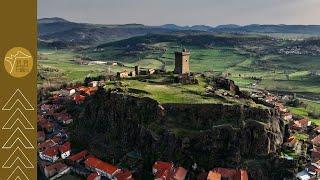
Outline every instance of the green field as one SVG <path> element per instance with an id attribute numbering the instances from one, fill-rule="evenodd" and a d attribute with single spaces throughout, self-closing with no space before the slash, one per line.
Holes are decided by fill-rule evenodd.
<path id="1" fill-rule="evenodd" d="M 75 57 L 81 55 L 81 54 L 75 52 L 64 50 L 55 51 L 53 50 L 41 50 L 37 53 L 42 57 L 38 61 L 38 63 L 42 69 L 47 67 L 51 68 L 55 68 L 58 72 L 47 74 L 49 80 L 53 82 L 60 82 L 61 79 L 64 82 L 70 82 L 83 81 L 85 77 L 94 77 L 94 76 L 106 74 L 109 68 L 113 72 L 123 71 L 125 69 L 131 69 L 118 66 L 100 65 L 79 65 L 73 61 Z M 42 81 L 37 82 L 42 84 Z"/>
<path id="2" fill-rule="evenodd" d="M 210 71 L 216 74 L 224 75 L 233 80 L 243 89 L 249 90 L 253 88 L 266 89 L 274 92 L 295 93 L 300 97 L 307 99 L 320 99 L 320 80 L 319 76 L 320 70 L 320 56 L 292 55 L 287 56 L 275 54 L 259 55 L 247 52 L 239 47 L 221 46 L 207 48 L 195 46 L 183 46 L 191 51 L 190 68 L 192 72 L 201 72 Z M 174 70 L 174 52 L 182 49 L 182 46 L 176 43 L 170 42 L 156 42 L 158 43 L 144 45 L 144 50 L 139 50 L 129 51 L 125 48 L 118 47 L 114 46 L 106 47 L 101 51 L 94 51 L 90 49 L 79 51 L 57 50 L 40 50 L 39 54 L 41 58 L 39 61 L 40 69 L 48 67 L 57 69 L 59 71 L 43 73 L 48 77 L 44 80 L 39 80 L 39 85 L 45 81 L 70 82 L 83 81 L 84 77 L 102 75 L 110 71 L 114 73 L 125 70 L 132 70 L 135 65 L 139 65 L 142 68 L 164 68 L 168 71 Z M 181 87 L 177 86 L 168 87 L 164 85 L 159 85 L 149 84 L 145 86 L 141 85 L 142 89 L 148 91 L 154 98 L 164 102 L 208 102 L 212 101 L 205 98 L 201 97 L 201 93 L 192 87 L 185 86 Z M 120 62 L 125 66 L 91 65 L 81 65 L 77 64 L 72 60 L 77 56 L 83 55 L 93 60 L 106 61 L 116 61 Z M 139 81 L 127 81 L 129 85 L 140 87 Z M 299 109 L 292 109 L 292 111 L 299 111 Z M 316 72 L 316 75 L 312 75 L 311 72 Z M 315 111 L 320 111 L 318 107 Z M 312 120 L 316 123 L 318 121 Z"/>

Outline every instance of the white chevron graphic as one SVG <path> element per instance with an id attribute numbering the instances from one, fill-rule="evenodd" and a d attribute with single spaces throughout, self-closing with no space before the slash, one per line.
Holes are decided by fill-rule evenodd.
<path id="1" fill-rule="evenodd" d="M 17 179 L 22 180 L 29 180 L 28 176 L 21 170 L 20 166 L 17 166 L 15 169 L 10 175 L 7 179 L 8 180 L 19 180 Z M 17 176 L 14 176 L 14 175 L 19 169 L 19 173 L 17 173 Z M 22 175 L 22 178 L 19 176 Z"/>
<path id="2" fill-rule="evenodd" d="M 2 168 L 10 168 L 19 160 L 22 165 L 26 168 L 34 168 L 34 167 L 30 161 L 18 146 L 14 151 L 9 157 L 5 163 L 3 164 Z M 9 163 L 9 161 L 14 157 L 16 157 L 12 163 Z M 25 162 L 20 158 L 21 156 L 25 161 Z M 17 167 L 19 167 L 18 165 Z M 8 165 L 9 164 L 11 165 Z"/>
<path id="3" fill-rule="evenodd" d="M 19 122 L 23 127 L 25 129 L 34 129 L 34 128 L 31 124 L 29 120 L 27 118 L 18 107 L 13 114 L 11 116 L 4 126 L 3 125 L 2 129 L 12 129 L 13 126 Z M 14 117 L 17 116 L 17 117 L 15 120 Z M 23 122 L 21 121 L 22 119 L 23 121 Z M 24 122 L 26 123 L 23 123 Z"/>
<path id="4" fill-rule="evenodd" d="M 21 141 L 20 142 L 24 147 L 24 148 L 28 149 L 32 149 L 34 148 L 32 144 L 25 135 L 20 129 L 21 128 L 17 128 L 13 133 L 8 139 L 5 144 L 4 144 L 2 148 L 4 149 L 8 149 L 12 148 L 17 141 Z M 26 141 L 26 145 L 20 138 L 22 134 L 22 138 Z M 14 142 L 10 144 L 10 142 L 11 142 L 13 138 L 14 138 L 17 137 L 14 141 Z M 18 135 L 15 133 L 19 133 Z"/>
<path id="5" fill-rule="evenodd" d="M 20 89 L 17 89 L 15 92 L 5 104 L 2 109 L 3 110 L 11 110 L 18 102 L 22 105 L 25 110 L 34 110 L 34 109 L 30 103 L 21 91 Z M 20 95 L 21 97 L 20 99 L 18 98 Z M 15 101 L 14 98 L 17 98 Z M 12 102 L 12 101 L 14 101 L 13 105 Z M 23 101 L 24 101 L 24 103 L 20 102 Z M 11 106 L 9 105 L 12 104 Z M 15 96 L 19 96 L 17 97 Z"/>

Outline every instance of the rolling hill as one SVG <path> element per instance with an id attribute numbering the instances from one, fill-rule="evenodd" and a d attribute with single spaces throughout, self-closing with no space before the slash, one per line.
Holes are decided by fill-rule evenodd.
<path id="1" fill-rule="evenodd" d="M 65 19 L 54 17 L 56 18 L 44 18 L 38 20 L 38 28 L 39 48 L 46 48 L 55 47 L 58 45 L 63 45 L 59 48 L 82 46 L 95 46 L 106 43 L 148 34 L 161 33 L 169 33 L 183 31 L 189 31 L 213 33 L 238 33 L 236 34 L 251 33 L 268 34 L 272 33 L 291 34 L 305 34 L 315 36 L 320 36 L 320 25 L 262 25 L 256 24 L 245 26 L 240 26 L 232 24 L 213 27 L 204 25 L 186 26 L 180 26 L 173 24 L 168 24 L 160 26 L 148 26 L 140 24 L 109 25 L 69 22 Z"/>

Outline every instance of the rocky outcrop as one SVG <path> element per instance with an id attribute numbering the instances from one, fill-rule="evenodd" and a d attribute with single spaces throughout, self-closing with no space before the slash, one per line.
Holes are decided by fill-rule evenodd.
<path id="1" fill-rule="evenodd" d="M 77 113 L 79 118 L 75 120 L 71 129 L 73 142 L 88 149 L 98 156 L 109 161 L 116 161 L 120 159 L 127 153 L 131 151 L 136 151 L 142 154 L 144 163 L 141 171 L 149 172 L 153 162 L 159 159 L 172 161 L 185 167 L 189 168 L 196 162 L 200 168 L 208 170 L 220 166 L 225 166 L 242 167 L 245 159 L 268 155 L 272 153 L 276 153 L 283 141 L 284 125 L 280 119 L 277 112 L 269 108 L 261 109 L 238 105 L 206 104 L 196 105 L 188 104 L 165 104 L 161 105 L 153 99 L 136 97 L 118 93 L 107 93 L 100 89 L 96 94 L 88 97 L 83 108 Z"/>

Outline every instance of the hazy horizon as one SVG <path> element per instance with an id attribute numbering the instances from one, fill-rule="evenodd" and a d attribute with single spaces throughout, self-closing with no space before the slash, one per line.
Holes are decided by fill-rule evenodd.
<path id="1" fill-rule="evenodd" d="M 202 25 L 214 26 L 228 24 L 246 25 L 253 24 L 273 24 L 302 25 L 320 25 L 320 1 L 316 0 L 243 0 L 226 0 L 222 2 L 218 0 L 186 0 L 184 1 L 174 0 L 91 0 L 38 0 L 38 19 L 42 18 L 59 17 L 71 21 L 76 22 L 100 24 L 129 24 L 134 23 L 138 24 L 153 25 L 174 24 L 183 26 Z"/>

